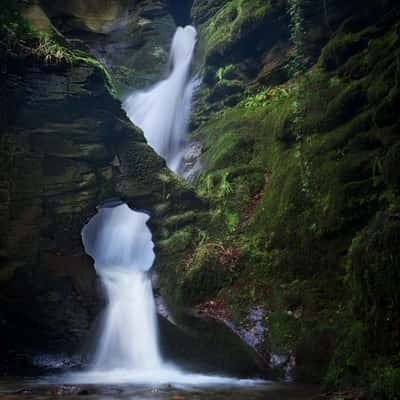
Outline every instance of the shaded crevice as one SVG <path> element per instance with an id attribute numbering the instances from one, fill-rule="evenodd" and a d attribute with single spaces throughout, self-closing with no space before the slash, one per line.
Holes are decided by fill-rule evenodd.
<path id="1" fill-rule="evenodd" d="M 192 22 L 191 11 L 193 3 L 193 0 L 169 0 L 167 1 L 169 13 L 171 14 L 174 19 L 177 26 L 183 26 L 190 25 Z"/>

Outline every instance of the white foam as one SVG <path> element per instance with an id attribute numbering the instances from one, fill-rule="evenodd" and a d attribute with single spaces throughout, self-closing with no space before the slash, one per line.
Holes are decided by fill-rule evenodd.
<path id="1" fill-rule="evenodd" d="M 161 81 L 148 90 L 134 92 L 124 102 L 123 106 L 132 122 L 142 129 L 147 140 L 157 153 L 165 159 L 170 169 L 179 173 L 184 153 L 184 144 L 183 139 L 186 132 L 190 114 L 193 94 L 200 82 L 197 77 L 190 77 L 190 69 L 195 47 L 197 34 L 195 28 L 191 26 L 178 27 L 174 36 L 170 53 L 171 72 L 167 78 Z"/>

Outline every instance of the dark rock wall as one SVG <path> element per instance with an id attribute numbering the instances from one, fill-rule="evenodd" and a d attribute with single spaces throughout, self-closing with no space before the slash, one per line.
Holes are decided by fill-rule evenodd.
<path id="1" fill-rule="evenodd" d="M 32 22 L 47 24 L 48 30 L 64 47 L 36 39 L 21 38 L 12 42 L 16 49 L 9 47 L 8 42 L 1 41 L 2 70 L 1 75 L 1 132 L 0 155 L 1 164 L 0 197 L 1 224 L 0 231 L 1 340 L 2 351 L 76 351 L 86 340 L 91 324 L 101 308 L 102 297 L 91 259 L 84 254 L 80 233 L 83 226 L 95 212 L 96 206 L 109 197 L 121 197 L 133 208 L 144 210 L 153 216 L 151 223 L 156 242 L 160 239 L 162 222 L 171 212 L 177 213 L 185 211 L 191 202 L 194 207 L 199 203 L 194 193 L 169 171 L 163 162 L 147 144 L 141 131 L 131 124 L 116 97 L 108 75 L 99 63 L 81 51 L 83 46 L 60 32 L 53 23 L 58 15 L 64 15 L 66 21 L 83 21 L 93 29 L 102 30 L 106 20 L 115 23 L 115 15 L 120 15 L 122 6 L 119 2 L 89 3 L 82 8 L 82 2 L 50 3 L 49 19 L 38 3 L 29 11 Z M 139 13 L 150 20 L 167 18 L 168 30 L 173 26 L 161 3 L 141 2 L 134 7 L 136 18 Z M 151 61 L 154 68 L 162 66 L 159 59 Z M 150 45 L 154 45 L 152 32 L 147 39 Z M 154 29 L 167 42 L 168 36 Z M 13 35 L 6 31 L 8 39 Z"/>
<path id="2" fill-rule="evenodd" d="M 24 65 L 8 66 L 11 71 L 2 77 L 2 93 L 7 100 L 2 111 L 7 117 L 7 124 L 2 126 L 2 174 L 5 200 L 2 227 L 2 311 L 4 320 L 11 319 L 15 325 L 15 332 L 9 333 L 9 338 L 19 339 L 28 345 L 39 342 L 56 348 L 58 341 L 76 343 L 87 329 L 92 318 L 98 296 L 94 273 L 80 243 L 80 229 L 97 204 L 100 197 L 110 191 L 110 183 L 113 172 L 111 165 L 113 154 L 103 143 L 104 139 L 122 116 L 113 115 L 110 109 L 119 110 L 118 103 L 109 95 L 102 71 L 89 65 L 47 67 L 28 63 Z"/>

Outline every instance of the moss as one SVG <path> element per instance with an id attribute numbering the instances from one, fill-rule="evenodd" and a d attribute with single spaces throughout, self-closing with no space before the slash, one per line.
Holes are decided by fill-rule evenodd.
<path id="1" fill-rule="evenodd" d="M 196 218 L 197 217 L 197 213 L 193 211 L 188 211 L 182 214 L 174 215 L 171 216 L 165 219 L 165 225 L 168 229 L 170 227 L 174 228 L 178 228 L 184 225 L 192 223 Z"/>
<path id="2" fill-rule="evenodd" d="M 246 30 L 251 30 L 254 26 L 254 22 L 263 19 L 271 8 L 271 2 L 267 2 L 259 0 L 253 1 L 250 4 L 244 0 L 231 0 L 222 5 L 207 23 L 201 26 L 200 28 L 207 54 L 210 59 L 218 55 L 224 54 L 228 48 L 240 40 Z"/>
<path id="3" fill-rule="evenodd" d="M 400 99 L 400 89 L 398 85 L 390 91 L 388 96 L 384 100 L 379 107 L 376 112 L 376 117 L 375 121 L 379 127 L 384 127 L 394 125 L 398 118 L 398 106 Z"/>
<path id="4" fill-rule="evenodd" d="M 389 364 L 390 365 L 383 365 L 375 366 L 370 373 L 370 377 L 367 388 L 367 398 L 372 400 L 375 399 L 398 400 L 400 391 L 400 368 Z M 385 361 L 382 363 L 385 364 Z"/>
<path id="5" fill-rule="evenodd" d="M 238 103 L 225 103 L 232 94 L 225 92 L 212 104 L 203 96 L 193 136 L 204 142 L 204 169 L 195 183 L 199 192 L 210 201 L 210 213 L 188 240 L 184 261 L 177 260 L 177 290 L 181 303 L 195 304 L 211 298 L 223 300 L 229 316 L 236 326 L 246 327 L 248 313 L 257 306 L 263 310 L 268 331 L 264 334 L 266 352 L 296 356 L 296 378 L 319 383 L 324 379 L 332 386 L 368 385 L 367 372 L 377 361 L 381 353 L 386 361 L 400 348 L 395 322 L 399 320 L 396 287 L 400 281 L 397 254 L 399 225 L 398 128 L 400 122 L 394 108 L 398 101 L 398 26 L 396 21 L 368 25 L 364 23 L 341 26 L 331 37 L 323 51 L 318 64 L 294 79 L 278 86 L 266 87 L 253 82 Z M 224 3 L 200 30 L 205 38 L 210 82 L 223 86 L 233 82 L 240 66 L 223 55 L 243 38 L 230 30 L 242 25 L 244 14 L 239 13 L 239 0 Z M 231 271 L 221 268 L 218 246 L 240 250 L 238 266 Z M 391 364 L 383 362 L 378 375 L 383 377 Z M 263 19 L 268 12 L 267 6 L 257 17 Z M 389 370 L 387 382 L 396 380 Z"/>
<path id="6" fill-rule="evenodd" d="M 396 65 L 390 65 L 381 72 L 376 77 L 376 79 L 371 80 L 370 84 L 368 88 L 368 101 L 373 104 L 378 103 L 387 96 L 395 85 L 395 81 Z"/>
<path id="7" fill-rule="evenodd" d="M 296 334 L 299 329 L 299 321 L 297 320 L 291 315 L 287 312 L 274 312 L 268 316 L 268 320 L 269 334 L 272 346 L 275 352 L 281 355 L 289 356 L 293 350 L 295 346 L 297 339 Z"/>
<path id="8" fill-rule="evenodd" d="M 212 102 L 220 101 L 225 98 L 239 93 L 243 92 L 243 86 L 240 81 L 232 80 L 220 80 L 214 87 L 209 95 L 208 100 Z"/>
<path id="9" fill-rule="evenodd" d="M 344 33 L 344 32 L 337 35 L 323 48 L 319 62 L 320 64 L 325 70 L 330 71 L 334 70 L 343 65 L 350 57 L 364 49 L 367 45 L 368 41 L 364 36 L 359 33 Z"/>
<path id="10" fill-rule="evenodd" d="M 388 343 L 385 339 L 385 335 L 396 330 L 395 325 L 399 318 L 398 312 L 400 304 L 400 299 L 397 287 L 397 283 L 400 277 L 398 273 L 400 264 L 400 258 L 397 250 L 400 244 L 400 224 L 397 219 L 383 214 L 378 214 L 368 227 L 355 238 L 350 249 L 348 270 L 349 278 L 354 294 L 354 309 L 358 316 L 364 320 L 368 327 L 370 337 L 375 345 L 383 354 L 397 349 L 400 345 L 399 340 L 394 338 Z"/>
<path id="11" fill-rule="evenodd" d="M 394 190 L 398 190 L 400 187 L 400 144 L 397 144 L 390 148 L 390 149 L 386 155 L 384 161 L 383 167 L 383 171 L 386 182 L 394 188 Z"/>
<path id="12" fill-rule="evenodd" d="M 364 91 L 363 86 L 359 83 L 355 83 L 355 84 L 347 86 L 343 91 L 330 102 L 327 109 L 326 118 L 326 123 L 328 127 L 334 127 L 348 121 L 354 117 L 354 113 L 358 113 L 361 108 L 365 105 L 366 101 L 366 95 Z"/>
<path id="13" fill-rule="evenodd" d="M 234 75 L 235 77 L 234 70 L 235 72 L 235 67 L 233 64 L 229 64 L 219 68 L 216 73 L 216 76 L 219 81 L 225 80 L 226 79 L 228 80 L 233 79 Z"/>
<path id="14" fill-rule="evenodd" d="M 103 75 L 106 86 L 110 94 L 116 98 L 116 91 L 113 85 L 111 77 L 104 65 L 90 55 L 82 51 L 68 47 L 66 43 L 60 44 L 57 40 L 62 39 L 58 37 L 51 37 L 48 33 L 37 30 L 26 20 L 22 16 L 14 1 L 10 0 L 3 0 L 3 7 L 6 12 L 2 12 L 0 19 L 1 25 L 1 32 L 8 39 L 1 42 L 2 53 L 1 57 L 6 60 L 13 57 L 25 58 L 29 56 L 33 58 L 38 62 L 48 65 L 63 64 L 76 64 L 83 63 L 91 65 Z"/>
<path id="15" fill-rule="evenodd" d="M 338 344 L 332 361 L 325 379 L 326 383 L 333 387 L 345 387 L 356 383 L 361 384 L 357 381 L 365 366 L 365 362 L 368 355 L 365 351 L 366 346 L 368 346 L 365 324 L 358 320 L 346 321 L 347 325 L 342 332 L 342 336 L 338 336 Z"/>
<path id="16" fill-rule="evenodd" d="M 216 295 L 216 294 L 224 285 L 224 278 L 226 275 L 218 263 L 217 258 L 217 249 L 204 243 L 197 247 L 189 262 L 191 263 L 188 271 L 185 276 L 182 286 L 182 293 L 188 304 L 197 304 Z"/>
<path id="17" fill-rule="evenodd" d="M 188 249 L 188 247 L 193 236 L 193 230 L 189 227 L 185 226 L 184 228 L 177 230 L 167 239 L 161 240 L 160 245 L 167 249 L 172 249 L 175 251 L 180 251 Z"/>
<path id="18" fill-rule="evenodd" d="M 382 34 L 372 38 L 368 43 L 368 61 L 370 66 L 373 67 L 380 64 L 384 60 L 391 56 L 394 52 L 396 53 L 398 49 L 400 39 L 398 31 L 399 22 L 392 27 Z"/>

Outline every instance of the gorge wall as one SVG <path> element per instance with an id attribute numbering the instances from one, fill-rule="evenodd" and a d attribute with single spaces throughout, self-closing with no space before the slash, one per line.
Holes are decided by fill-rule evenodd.
<path id="1" fill-rule="evenodd" d="M 5 2 L 10 11 L 2 16 L 1 61 L 1 166 L 1 293 L 2 349 L 6 352 L 3 358 L 5 366 L 11 367 L 17 361 L 14 351 L 66 351 L 79 349 L 103 303 L 91 260 L 84 252 L 81 241 L 81 230 L 103 200 L 113 197 L 123 198 L 133 208 L 145 210 L 153 215 L 152 226 L 155 239 L 159 236 L 164 215 L 200 204 L 192 190 L 188 188 L 166 168 L 164 161 L 147 145 L 141 131 L 132 125 L 123 111 L 108 73 L 102 65 L 88 53 L 89 45 L 63 34 L 67 28 L 54 25 L 59 15 L 70 16 L 72 22 L 86 33 L 95 35 L 108 24 L 120 24 L 118 2 L 112 3 L 110 9 L 102 8 L 98 2 L 82 9 L 79 2 L 69 3 L 66 9 L 62 9 L 61 3 L 51 3 L 50 11 L 38 3 L 25 3 L 19 7 L 35 26 L 47 31 L 50 36 L 38 34 L 19 15 L 12 2 Z M 168 19 L 171 35 L 173 31 L 172 18 L 155 5 L 144 3 L 134 12 Z M 141 39 L 155 47 L 157 42 L 151 33 Z M 164 44 L 160 46 L 160 53 L 166 55 L 168 36 L 163 36 Z M 144 45 L 143 50 L 147 55 L 149 49 Z M 151 62 L 161 67 L 161 62 Z"/>
<path id="2" fill-rule="evenodd" d="M 200 312 L 225 321 L 262 355 L 274 374 L 311 382 L 324 382 L 332 386 L 363 385 L 376 398 L 393 395 L 398 388 L 399 302 L 397 287 L 399 282 L 399 188 L 398 173 L 399 119 L 395 110 L 399 102 L 399 6 L 391 1 L 350 2 L 336 1 L 284 1 L 193 1 L 192 16 L 200 31 L 199 64 L 204 65 L 204 83 L 197 98 L 190 137 L 201 144 L 203 169 L 195 184 L 199 193 L 211 201 L 209 216 L 198 222 L 195 233 L 184 227 L 169 238 L 170 246 L 182 246 L 186 254 L 182 261 L 176 259 L 170 264 L 171 276 L 161 286 L 183 305 L 192 304 Z"/>

